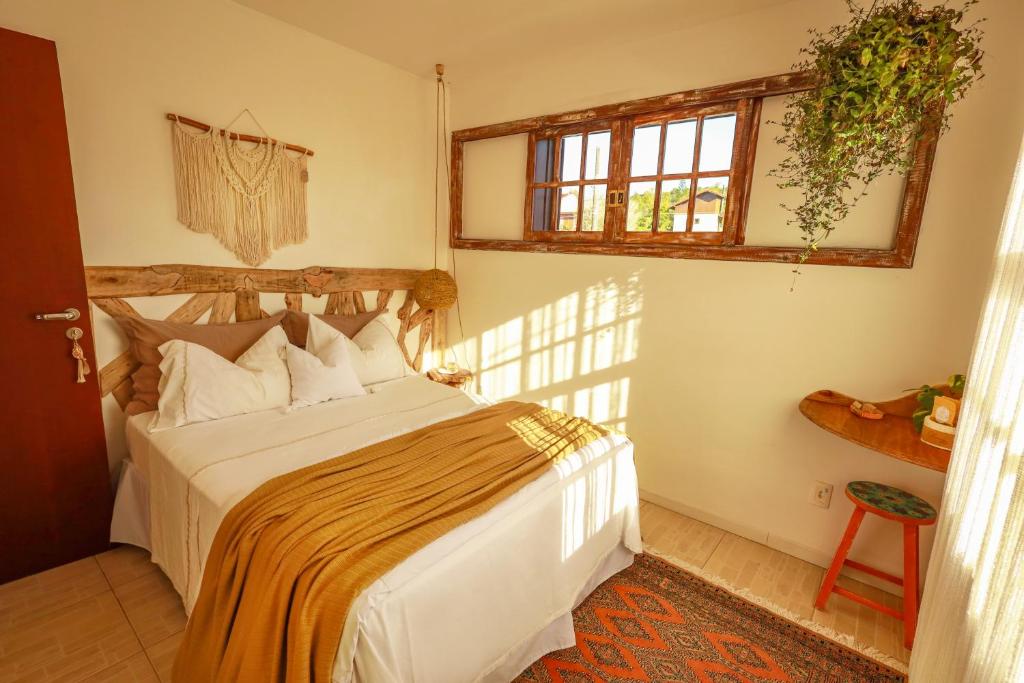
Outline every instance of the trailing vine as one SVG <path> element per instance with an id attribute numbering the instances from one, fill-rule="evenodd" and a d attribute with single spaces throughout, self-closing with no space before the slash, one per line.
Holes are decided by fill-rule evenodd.
<path id="1" fill-rule="evenodd" d="M 967 0 L 958 10 L 945 4 L 925 9 L 918 0 L 878 0 L 866 9 L 849 0 L 850 22 L 833 27 L 826 33 L 811 30 L 812 42 L 800 52 L 808 56 L 795 68 L 814 71 L 818 79 L 816 88 L 790 96 L 781 125 L 783 133 L 775 140 L 786 148 L 789 156 L 770 172 L 781 188 L 800 188 L 803 202 L 796 206 L 782 205 L 793 214 L 788 223 L 799 227 L 805 247 L 798 262 L 802 264 L 837 227 L 880 174 L 905 173 L 912 164 L 911 144 L 926 129 L 932 127 L 941 134 L 947 128 L 950 114 L 946 105 L 961 100 L 971 85 L 982 77 L 979 21 L 962 27 L 966 12 L 979 0 Z"/>

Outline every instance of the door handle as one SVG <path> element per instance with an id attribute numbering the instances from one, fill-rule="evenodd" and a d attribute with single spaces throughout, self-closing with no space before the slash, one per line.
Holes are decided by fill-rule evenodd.
<path id="1" fill-rule="evenodd" d="M 73 321 L 78 320 L 81 316 L 80 312 L 78 309 L 71 307 L 60 313 L 44 313 L 35 315 L 35 320 L 48 321 Z"/>

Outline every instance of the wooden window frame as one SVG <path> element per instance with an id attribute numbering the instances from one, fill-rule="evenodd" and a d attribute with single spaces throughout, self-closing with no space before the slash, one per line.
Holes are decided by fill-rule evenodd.
<path id="1" fill-rule="evenodd" d="M 450 246 L 455 249 L 620 255 L 673 258 L 797 263 L 803 250 L 799 247 L 745 245 L 745 226 L 748 207 L 752 172 L 762 99 L 807 90 L 815 86 L 811 72 L 795 72 L 587 109 L 459 130 L 452 132 L 450 198 Z M 609 191 L 612 177 L 627 177 L 632 135 L 624 129 L 634 117 L 669 115 L 690 108 L 725 104 L 747 108 L 742 124 L 738 112 L 736 135 L 744 144 L 735 145 L 726 211 L 734 214 L 722 233 L 704 233 L 721 237 L 720 243 L 689 239 L 629 240 L 624 237 L 625 201 L 621 210 L 608 210 L 603 233 L 563 232 L 563 236 L 541 237 L 530 229 L 531 206 L 526 202 L 522 240 L 469 238 L 462 235 L 463 146 L 467 142 L 528 133 L 530 145 L 529 158 L 533 157 L 536 138 L 557 130 L 561 136 L 574 129 L 602 130 L 619 125 L 620 153 L 609 160 Z M 812 253 L 806 262 L 811 264 L 895 268 L 912 268 L 939 131 L 928 128 L 921 133 L 912 149 L 913 163 L 906 176 L 896 232 L 890 249 L 823 247 Z M 532 163 L 527 164 L 528 181 L 534 177 Z M 734 186 L 734 176 L 743 183 Z M 618 164 L 614 176 L 611 164 Z"/>
<path id="2" fill-rule="evenodd" d="M 694 105 L 651 114 L 633 116 L 626 123 L 622 140 L 621 190 L 625 192 L 625 204 L 621 207 L 623 216 L 616 224 L 618 231 L 613 237 L 614 242 L 633 244 L 665 243 L 674 244 L 734 245 L 738 235 L 744 235 L 753 158 L 753 149 L 756 145 L 757 129 L 760 118 L 761 98 L 744 98 L 736 101 Z M 686 179 L 691 180 L 687 232 L 630 232 L 625 229 L 628 209 L 629 185 L 634 182 L 657 182 L 653 210 L 656 218 L 660 210 L 660 183 L 667 179 Z M 658 165 L 655 175 L 633 176 L 630 169 L 635 129 L 657 123 L 664 127 L 671 122 L 697 118 L 692 169 L 685 173 L 664 173 L 663 169 L 667 132 L 662 132 L 659 144 Z M 729 168 L 710 171 L 699 171 L 699 165 L 703 122 L 706 117 L 713 117 L 728 114 L 736 115 L 733 150 Z M 694 232 L 690 229 L 692 225 L 697 183 L 701 177 L 728 177 L 729 192 L 727 196 L 723 230 L 718 232 Z"/>
<path id="3" fill-rule="evenodd" d="M 605 179 L 585 179 L 586 143 L 588 134 L 609 130 L 615 137 L 614 122 L 599 120 L 576 126 L 552 126 L 530 131 L 528 142 L 529 148 L 526 169 L 526 196 L 524 204 L 524 226 L 523 239 L 530 241 L 573 241 L 592 243 L 604 241 L 608 233 L 607 215 L 603 231 L 582 231 L 582 215 L 585 185 L 609 185 L 613 166 L 613 158 L 609 158 L 608 173 Z M 573 231 L 561 231 L 554 229 L 547 231 L 535 231 L 531 230 L 533 213 L 533 190 L 544 188 L 554 189 L 551 223 L 556 226 L 560 187 L 576 186 L 580 188 L 577 209 L 577 229 Z M 577 181 L 563 181 L 560 177 L 561 139 L 582 134 L 582 146 L 580 176 Z M 535 182 L 536 158 L 536 142 L 545 138 L 555 140 L 552 164 L 554 171 L 554 180 L 546 182 Z"/>

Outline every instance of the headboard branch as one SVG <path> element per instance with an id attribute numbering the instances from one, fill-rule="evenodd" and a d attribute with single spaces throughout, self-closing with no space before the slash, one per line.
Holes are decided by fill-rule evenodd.
<path id="1" fill-rule="evenodd" d="M 410 269 L 368 268 L 339 268 L 315 266 L 296 270 L 244 268 L 168 264 L 147 266 L 96 266 L 85 268 L 89 298 L 154 296 L 187 293 L 215 293 L 245 290 L 280 293 L 306 293 L 317 296 L 327 293 L 378 290 L 384 289 L 399 290 L 411 289 L 416 279 L 422 271 Z"/>
<path id="2" fill-rule="evenodd" d="M 339 268 L 316 266 L 293 270 L 166 264 L 146 266 L 92 266 L 85 269 L 88 296 L 96 307 L 112 316 L 140 317 L 138 313 L 125 298 L 186 294 L 193 295 L 166 319 L 178 322 L 194 323 L 208 311 L 210 323 L 228 322 L 233 312 L 237 321 L 253 320 L 268 315 L 260 305 L 259 293 L 281 293 L 285 309 L 302 311 L 302 295 L 328 296 L 325 313 L 353 314 L 367 310 L 364 291 L 376 291 L 376 310 L 386 310 L 395 291 L 405 291 L 405 297 L 396 314 L 400 323 L 397 340 L 406 360 L 415 370 L 420 371 L 427 343 L 432 340 L 432 349 L 440 355 L 444 353 L 446 316 L 444 311 L 416 308 L 411 289 L 416 279 L 423 271 L 408 269 Z M 127 350 L 100 370 L 101 395 L 113 394 L 122 408 L 131 397 L 131 375 L 139 365 Z M 416 352 L 411 355 L 406 346 L 406 338 L 419 327 Z"/>

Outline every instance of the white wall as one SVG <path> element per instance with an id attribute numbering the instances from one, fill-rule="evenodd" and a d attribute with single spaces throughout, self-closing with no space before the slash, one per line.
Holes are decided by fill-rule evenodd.
<path id="1" fill-rule="evenodd" d="M 807 266 L 791 292 L 792 265 L 646 258 L 466 251 L 455 252 L 467 353 L 480 375 L 478 386 L 495 396 L 539 400 L 625 428 L 635 441 L 642 488 L 654 500 L 821 564 L 829 560 L 852 508 L 841 492 L 848 480 L 869 479 L 903 487 L 938 504 L 944 476 L 844 442 L 812 425 L 797 412 L 797 401 L 816 388 L 833 388 L 867 399 L 893 399 L 905 388 L 938 381 L 966 368 L 1024 113 L 1021 40 L 1013 33 L 1024 17 L 1018 0 L 986 0 L 978 12 L 986 17 L 986 77 L 956 109 L 952 128 L 940 144 L 913 270 Z M 811 26 L 823 29 L 845 18 L 843 2 L 796 1 L 637 43 L 616 43 L 613 35 L 603 48 L 582 54 L 547 51 L 535 61 L 516 61 L 505 69 L 451 74 L 454 128 L 462 128 L 740 80 L 789 70 Z M 852 556 L 902 574 L 899 527 L 870 518 L 862 529 Z M 849 221 L 836 241 L 865 245 L 891 234 L 893 224 L 879 225 L 878 215 L 893 217 L 898 189 L 889 183 L 876 192 L 877 203 Z M 752 241 L 769 242 L 788 235 L 772 182 L 760 177 L 755 186 L 750 218 Z M 474 225 L 477 235 L 514 236 L 522 221 L 521 208 L 504 201 L 493 225 Z M 816 479 L 837 485 L 831 508 L 826 510 L 807 504 L 809 488 Z M 762 132 L 757 172 L 764 173 L 770 137 Z M 498 193 L 485 183 L 481 195 Z M 459 339 L 454 324 L 448 339 Z"/>
<path id="2" fill-rule="evenodd" d="M 0 0 L 0 26 L 56 41 L 60 63 L 84 260 L 87 265 L 139 265 L 168 262 L 244 266 L 211 236 L 192 233 L 176 221 L 169 125 L 163 114 L 171 111 L 222 127 L 248 107 L 272 136 L 312 148 L 316 154 L 309 162 L 309 240 L 280 250 L 263 266 L 292 268 L 314 265 L 388 267 L 428 267 L 432 240 L 433 83 L 226 0 L 88 0 Z M 95 315 L 100 366 L 123 351 L 123 342 L 109 318 L 97 311 Z M 104 401 L 112 467 L 124 454 L 121 416 L 113 398 Z M 164 315 L 180 301 L 169 297 L 140 303 L 143 314 Z M 238 125 L 246 132 L 260 132 L 246 117 Z M 280 301 L 267 306 L 280 310 Z"/>

